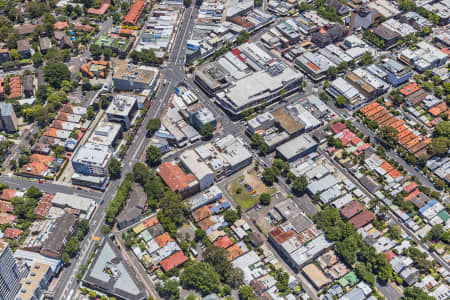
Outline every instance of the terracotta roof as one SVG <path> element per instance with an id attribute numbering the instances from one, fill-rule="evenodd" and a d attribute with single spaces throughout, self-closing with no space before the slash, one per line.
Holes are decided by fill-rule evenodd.
<path id="1" fill-rule="evenodd" d="M 171 256 L 163 260 L 160 264 L 161 266 L 165 272 L 169 271 L 174 268 L 179 266 L 188 260 L 188 258 L 184 255 L 182 251 L 178 251 L 180 252 L 177 252 Z"/>
<path id="2" fill-rule="evenodd" d="M 389 251 L 385 253 L 387 260 L 390 261 L 395 257 L 396 257 L 395 253 Z"/>
<path id="3" fill-rule="evenodd" d="M 199 227 L 203 230 L 206 231 L 212 226 L 216 224 L 216 222 L 215 222 L 209 217 L 199 222 L 198 223 Z"/>
<path id="4" fill-rule="evenodd" d="M 230 247 L 233 243 L 229 237 L 227 236 L 223 236 L 214 242 L 214 246 L 226 249 L 226 248 Z"/>
<path id="5" fill-rule="evenodd" d="M 165 162 L 160 165 L 158 173 L 159 175 L 172 191 L 182 191 L 191 185 L 197 180 L 193 174 L 186 174 L 175 164 L 171 162 Z"/>
<path id="6" fill-rule="evenodd" d="M 63 30 L 68 27 L 68 23 L 63 21 L 57 21 L 54 25 L 54 29 L 59 30 Z"/>
<path id="7" fill-rule="evenodd" d="M 373 102 L 364 107 L 359 110 L 364 113 L 365 113 L 374 108 L 378 106 L 379 106 L 381 105 L 377 102 Z"/>
<path id="8" fill-rule="evenodd" d="M 335 134 L 337 134 L 344 130 L 346 127 L 346 125 L 341 122 L 338 122 L 334 124 L 331 128 Z"/>
<path id="9" fill-rule="evenodd" d="M 420 193 L 421 192 L 417 189 L 415 190 L 407 196 L 406 195 L 405 200 L 410 200 L 419 195 Z"/>
<path id="10" fill-rule="evenodd" d="M 388 173 L 394 169 L 394 168 L 390 163 L 386 162 L 384 162 L 380 167 L 387 173 Z"/>
<path id="11" fill-rule="evenodd" d="M 400 93 L 404 95 L 404 96 L 408 96 L 417 91 L 421 89 L 420 88 L 417 84 L 418 83 L 414 82 L 406 86 L 401 89 L 400 88 Z"/>
<path id="12" fill-rule="evenodd" d="M 2 196 L 1 194 L 0 199 L 4 200 L 9 201 L 16 195 L 17 191 L 13 189 L 4 189 L 2 192 Z"/>
<path id="13" fill-rule="evenodd" d="M 417 187 L 418 186 L 416 182 L 410 182 L 409 184 L 404 187 L 404 191 L 408 193 L 409 193 L 415 190 Z"/>
<path id="14" fill-rule="evenodd" d="M 104 15 L 106 11 L 107 11 L 110 6 L 110 4 L 108 3 L 102 3 L 100 7 L 101 8 L 96 9 L 91 7 L 86 11 L 90 14 L 99 15 Z"/>
<path id="15" fill-rule="evenodd" d="M 126 28 L 122 28 L 121 30 L 120 28 L 119 34 L 124 35 L 132 35 L 134 31 L 134 30 Z"/>
<path id="16" fill-rule="evenodd" d="M 158 222 L 159 224 L 159 219 L 158 221 L 157 217 L 154 217 L 147 219 L 143 221 L 143 224 L 145 228 L 149 228 L 157 224 Z"/>
<path id="17" fill-rule="evenodd" d="M 229 253 L 229 260 L 231 261 L 242 255 L 244 253 L 242 249 L 240 248 L 238 244 L 234 244 L 226 249 Z"/>
<path id="18" fill-rule="evenodd" d="M 0 200 L 0 212 L 4 213 L 8 213 L 6 212 L 12 213 L 14 210 L 14 206 L 11 202 L 7 201 Z"/>
<path id="19" fill-rule="evenodd" d="M 170 242 L 174 241 L 171 237 L 168 232 L 164 232 L 164 233 L 160 235 L 153 239 L 155 240 L 155 241 L 159 246 L 161 248 L 168 244 Z"/>
<path id="20" fill-rule="evenodd" d="M 210 208 L 206 205 L 197 209 L 192 212 L 192 215 L 196 223 L 212 215 Z"/>
<path id="21" fill-rule="evenodd" d="M 123 24 L 133 25 L 137 25 L 136 24 L 145 6 L 145 2 L 140 0 L 137 0 L 131 5 L 129 10 L 126 16 L 124 17 Z"/>
<path id="22" fill-rule="evenodd" d="M 442 113 L 447 111 L 447 104 L 445 102 L 441 102 L 441 103 L 429 109 L 428 112 L 432 115 L 436 117 L 437 116 Z"/>
<path id="23" fill-rule="evenodd" d="M 340 211 L 340 212 L 344 217 L 348 219 L 354 216 L 359 213 L 363 210 L 363 207 L 361 203 L 357 201 L 352 201 L 352 202 L 343 207 Z"/>
<path id="24" fill-rule="evenodd" d="M 45 171 L 48 170 L 50 164 L 54 161 L 54 157 L 38 154 L 35 153 L 30 156 L 30 162 L 26 164 L 22 167 L 22 173 L 30 174 L 33 175 L 38 176 L 42 176 Z"/>
<path id="25" fill-rule="evenodd" d="M 15 239 L 16 239 L 21 235 L 23 231 L 19 229 L 15 228 L 12 228 L 10 227 L 6 229 L 4 233 L 4 238 Z"/>
<path id="26" fill-rule="evenodd" d="M 394 179 L 395 179 L 401 176 L 401 173 L 395 169 L 394 169 L 387 174 L 390 176 Z"/>
<path id="27" fill-rule="evenodd" d="M 4 224 L 11 223 L 15 222 L 17 219 L 18 218 L 14 215 L 7 213 L 0 213 L 0 225 Z"/>
<path id="28" fill-rule="evenodd" d="M 364 211 L 350 219 L 349 222 L 353 224 L 356 229 L 360 228 L 373 221 L 375 217 L 374 213 L 373 212 L 369 210 L 366 210 Z"/>

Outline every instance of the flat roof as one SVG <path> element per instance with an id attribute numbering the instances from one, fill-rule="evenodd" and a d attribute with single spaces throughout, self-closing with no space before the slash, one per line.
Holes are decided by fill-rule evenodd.
<path id="1" fill-rule="evenodd" d="M 115 96 L 113 100 L 108 107 L 106 111 L 106 113 L 111 115 L 128 116 L 130 113 L 136 102 L 136 98 L 131 96 L 118 94 L 120 95 Z"/>
<path id="2" fill-rule="evenodd" d="M 317 144 L 311 137 L 309 134 L 303 134 L 277 147 L 277 151 L 284 157 L 287 159 L 289 159 L 302 152 L 306 150 L 316 146 Z"/>

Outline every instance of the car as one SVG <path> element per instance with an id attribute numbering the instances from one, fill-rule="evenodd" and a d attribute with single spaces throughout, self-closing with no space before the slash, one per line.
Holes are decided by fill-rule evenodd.
<path id="1" fill-rule="evenodd" d="M 43 182 L 45 181 L 41 179 L 37 182 L 39 182 L 39 184 L 45 183 Z"/>

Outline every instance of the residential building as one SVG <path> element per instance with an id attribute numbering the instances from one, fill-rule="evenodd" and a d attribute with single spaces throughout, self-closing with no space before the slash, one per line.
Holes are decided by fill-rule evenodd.
<path id="1" fill-rule="evenodd" d="M 61 258 L 66 245 L 70 238 L 76 233 L 78 221 L 78 218 L 74 215 L 70 213 L 65 213 L 64 215 L 56 219 L 56 223 L 52 228 L 49 234 L 47 239 L 44 241 L 40 250 L 40 254 L 51 257 L 56 258 Z"/>
<path id="2" fill-rule="evenodd" d="M 114 98 L 108 107 L 106 111 L 106 117 L 108 121 L 112 122 L 116 122 L 122 124 L 122 128 L 125 130 L 129 129 L 131 125 L 132 116 L 136 109 L 137 109 L 136 98 L 131 96 L 118 94 Z"/>
<path id="3" fill-rule="evenodd" d="M 44 54 L 46 53 L 49 48 L 50 50 L 51 45 L 51 41 L 49 37 L 42 37 L 40 38 L 39 39 L 39 45 L 40 51 Z"/>
<path id="4" fill-rule="evenodd" d="M 199 182 L 193 174 L 186 174 L 173 162 L 163 162 L 157 170 L 158 174 L 162 179 L 169 187 L 173 192 L 178 192 L 185 198 L 190 196 L 198 192 L 200 187 Z"/>
<path id="5" fill-rule="evenodd" d="M 13 252 L 7 243 L 2 241 L 0 244 L 0 263 L 1 267 L 0 272 L 0 298 L 6 300 L 14 300 L 21 287 L 20 281 L 21 279 L 21 275 L 15 260 L 13 256 Z"/>
<path id="6" fill-rule="evenodd" d="M 5 62 L 9 61 L 10 59 L 9 49 L 7 47 L 5 48 L 0 48 L 0 63 L 3 64 Z"/>
<path id="7" fill-rule="evenodd" d="M 416 49 L 414 50 L 407 48 L 400 52 L 399 59 L 415 68 L 420 72 L 430 69 L 437 68 L 443 66 L 446 62 L 448 58 L 448 55 L 439 49 L 427 42 L 423 41 L 416 44 Z"/>
<path id="8" fill-rule="evenodd" d="M 32 97 L 34 93 L 33 75 L 26 75 L 24 76 L 23 77 L 23 90 L 25 97 Z"/>
<path id="9" fill-rule="evenodd" d="M 373 33 L 384 42 L 384 49 L 387 50 L 395 46 L 401 37 L 401 36 L 398 32 L 394 31 L 383 25 L 380 25 L 374 29 Z"/>
<path id="10" fill-rule="evenodd" d="M 302 269 L 303 274 L 305 275 L 317 290 L 319 290 L 330 282 L 330 281 L 324 273 L 314 264 L 309 264 Z"/>
<path id="11" fill-rule="evenodd" d="M 107 168 L 112 155 L 110 151 L 108 146 L 103 145 L 89 142 L 79 148 L 74 154 L 72 158 L 72 165 L 75 171 L 82 174 L 87 175 L 93 176 L 106 177 L 108 173 Z"/>
<path id="12" fill-rule="evenodd" d="M 11 103 L 7 103 L 3 102 L 1 103 L 0 104 L 0 115 L 1 121 L 0 126 L 0 130 L 3 129 L 8 132 L 13 132 L 17 131 L 18 127 L 18 123 L 13 107 Z"/>
<path id="13" fill-rule="evenodd" d="M 18 40 L 17 43 L 17 50 L 22 57 L 25 58 L 30 58 L 31 56 L 31 49 L 30 40 L 26 39 L 22 39 L 24 40 Z"/>
<path id="14" fill-rule="evenodd" d="M 89 136 L 88 142 L 104 145 L 109 147 L 111 150 L 114 149 L 122 134 L 121 124 L 110 122 L 103 120 L 97 126 L 94 130 L 90 137 Z"/>
<path id="15" fill-rule="evenodd" d="M 113 81 L 114 89 L 118 91 L 137 91 L 150 90 L 152 95 L 157 88 L 159 81 L 159 70 L 156 68 L 148 66 L 138 66 L 122 63 L 124 64 L 120 64 L 114 68 L 113 77 Z"/>
<path id="16" fill-rule="evenodd" d="M 138 0 L 134 1 L 132 5 L 131 5 L 127 14 L 124 18 L 122 24 L 130 26 L 136 26 L 139 19 L 144 8 L 145 8 L 146 2 L 141 0 Z"/>

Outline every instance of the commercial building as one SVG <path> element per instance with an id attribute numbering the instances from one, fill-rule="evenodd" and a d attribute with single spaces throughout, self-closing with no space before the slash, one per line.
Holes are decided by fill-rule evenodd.
<path id="1" fill-rule="evenodd" d="M 302 74 L 283 64 L 279 63 L 274 63 L 265 70 L 257 71 L 252 74 L 240 79 L 235 82 L 225 90 L 217 93 L 216 98 L 220 106 L 234 116 L 238 116 L 244 111 L 265 104 L 269 104 L 279 99 L 283 94 L 288 95 L 296 91 L 303 78 Z"/>
<path id="2" fill-rule="evenodd" d="M 1 278 L 0 283 L 0 298 L 6 300 L 14 300 L 21 287 L 20 280 L 20 273 L 12 252 L 7 242 L 0 242 L 0 266 L 1 264 L 0 275 Z"/>
<path id="3" fill-rule="evenodd" d="M 252 154 L 244 145 L 242 141 L 238 139 L 231 135 L 228 135 L 218 140 L 215 143 L 215 148 L 219 151 L 218 156 L 218 160 L 214 161 L 220 164 L 224 174 L 228 176 L 243 168 L 251 163 L 253 158 Z"/>
<path id="4" fill-rule="evenodd" d="M 335 23 L 334 23 L 322 27 L 319 31 L 314 32 L 311 36 L 311 41 L 315 44 L 320 48 L 322 48 L 330 44 L 335 43 L 342 40 L 345 36 L 346 30 L 342 25 Z"/>
<path id="5" fill-rule="evenodd" d="M 195 70 L 194 75 L 194 80 L 196 84 L 200 87 L 210 96 L 214 96 L 218 92 L 226 87 L 229 83 L 226 78 L 226 72 L 219 67 L 219 66 L 214 63 L 207 63 L 200 66 Z"/>
<path id="6" fill-rule="evenodd" d="M 118 91 L 137 91 L 150 90 L 152 94 L 156 89 L 158 85 L 159 79 L 159 70 L 156 68 L 148 66 L 137 66 L 123 63 L 115 67 L 113 71 L 113 81 L 114 89 Z"/>
<path id="7" fill-rule="evenodd" d="M 276 148 L 277 154 L 278 155 L 289 162 L 292 162 L 315 151 L 318 145 L 311 137 L 311 136 L 307 134 L 303 134 L 287 142 Z"/>
<path id="8" fill-rule="evenodd" d="M 204 107 L 199 110 L 192 114 L 191 114 L 190 118 L 190 122 L 192 126 L 198 130 L 200 130 L 207 124 L 209 124 L 216 128 L 217 122 L 215 115 L 208 108 Z"/>
<path id="9" fill-rule="evenodd" d="M 135 110 L 137 109 L 136 98 L 131 96 L 126 96 L 120 94 L 115 96 L 113 100 L 108 107 L 106 111 L 106 117 L 108 121 L 115 122 L 122 124 L 123 130 L 128 130 L 131 125 L 132 116 Z"/>
<path id="10" fill-rule="evenodd" d="M 412 72 L 404 65 L 392 59 L 388 58 L 384 60 L 382 64 L 378 65 L 379 68 L 384 71 L 387 75 L 387 80 L 392 86 L 396 87 L 406 82 L 411 78 L 412 74 Z"/>
<path id="11" fill-rule="evenodd" d="M 180 157 L 180 161 L 185 168 L 192 173 L 196 177 L 199 182 L 200 188 L 200 192 L 207 188 L 214 184 L 214 172 L 210 169 L 206 163 L 202 161 L 197 153 L 193 150 L 190 149 L 183 152 Z"/>
<path id="12" fill-rule="evenodd" d="M 144 292 L 145 289 L 143 285 L 136 277 L 135 273 L 126 260 L 120 251 L 109 238 L 105 238 L 97 253 L 97 254 L 87 270 L 82 280 L 83 284 L 88 287 L 99 291 L 117 299 L 130 300 L 142 300 L 147 298 Z"/>
<path id="13" fill-rule="evenodd" d="M 70 194 L 66 194 L 57 192 L 51 201 L 51 205 L 59 208 L 64 209 L 68 208 L 76 210 L 80 212 L 80 219 L 85 219 L 89 220 L 93 213 L 96 207 L 96 203 L 92 199 Z"/>
<path id="14" fill-rule="evenodd" d="M 0 115 L 1 119 L 0 126 L 0 130 L 3 129 L 8 132 L 13 132 L 17 131 L 18 127 L 18 123 L 13 107 L 11 103 L 7 103 L 3 102 L 1 103 L 0 104 Z"/>
<path id="15" fill-rule="evenodd" d="M 345 105 L 350 109 L 355 109 L 361 106 L 369 100 L 364 96 L 353 86 L 347 81 L 340 77 L 330 83 L 330 87 L 327 89 L 328 93 L 332 95 L 335 99 L 339 96 L 344 96 L 347 101 Z"/>
<path id="16" fill-rule="evenodd" d="M 300 56 L 295 60 L 295 64 L 298 68 L 306 73 L 312 80 L 317 81 L 321 80 L 327 76 L 327 72 L 330 67 L 336 67 L 338 66 L 321 54 L 319 53 L 306 52 Z"/>
<path id="17" fill-rule="evenodd" d="M 109 161 L 112 156 L 108 146 L 103 145 L 89 142 L 79 148 L 74 154 L 72 158 L 72 165 L 76 172 L 86 175 L 103 177 L 107 177 L 107 169 Z"/>
<path id="18" fill-rule="evenodd" d="M 448 59 L 448 55 L 439 49 L 425 41 L 422 41 L 416 44 L 417 49 L 413 50 L 407 48 L 402 51 L 399 56 L 399 59 L 417 69 L 417 71 L 422 72 L 426 70 L 440 67 L 444 65 Z"/>

